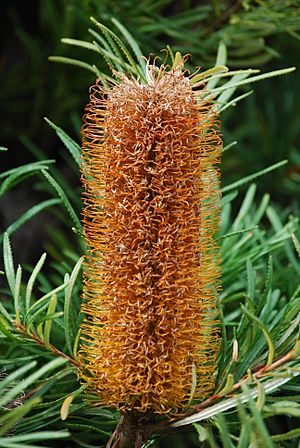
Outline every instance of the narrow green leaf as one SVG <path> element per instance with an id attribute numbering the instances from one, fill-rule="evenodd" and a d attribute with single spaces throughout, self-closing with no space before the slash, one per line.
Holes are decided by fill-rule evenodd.
<path id="1" fill-rule="evenodd" d="M 218 444 L 216 442 L 212 431 L 210 427 L 209 427 L 207 431 L 206 438 L 208 444 L 210 448 L 220 448 Z"/>
<path id="2" fill-rule="evenodd" d="M 69 414 L 70 407 L 75 398 L 84 390 L 84 387 L 82 386 L 76 391 L 70 395 L 67 396 L 64 400 L 62 405 L 60 409 L 60 412 L 61 420 L 66 420 Z"/>
<path id="3" fill-rule="evenodd" d="M 70 436 L 70 433 L 66 430 L 62 430 L 60 431 L 48 431 L 32 432 L 28 434 L 17 435 L 9 437 L 9 444 L 16 443 L 30 441 L 41 440 L 41 441 L 57 439 L 66 438 Z"/>
<path id="4" fill-rule="evenodd" d="M 226 70 L 226 71 L 219 74 L 214 74 L 208 78 L 208 81 L 213 80 L 216 78 L 218 79 L 231 78 L 228 82 L 231 82 L 229 83 L 233 84 L 233 78 L 235 78 L 236 79 L 238 75 L 244 75 L 248 76 L 252 74 L 258 73 L 261 71 L 258 69 L 241 69 L 239 70 L 229 70 L 231 71 Z"/>
<path id="5" fill-rule="evenodd" d="M 239 87 L 243 85 L 249 84 L 253 82 L 261 81 L 261 80 L 283 75 L 288 74 L 292 72 L 297 68 L 294 67 L 289 67 L 291 68 L 282 69 L 262 74 L 245 79 L 239 81 L 229 86 L 226 84 L 223 86 L 217 87 L 212 90 L 215 92 L 220 92 L 225 90 L 229 88 L 235 88 Z"/>
<path id="6" fill-rule="evenodd" d="M 275 346 L 277 348 L 279 347 L 287 341 L 289 337 L 293 334 L 295 330 L 299 328 L 300 320 L 300 302 L 299 302 L 289 311 L 294 311 L 294 307 L 295 309 L 295 313 L 298 312 L 298 314 L 296 318 L 292 320 L 291 319 L 287 313 L 284 319 L 284 323 L 288 323 L 289 325 L 286 331 L 284 332 L 276 343 Z"/>
<path id="7" fill-rule="evenodd" d="M 263 294 L 261 294 L 261 299 L 258 303 L 256 313 L 259 313 L 266 302 L 266 300 L 271 291 L 272 287 L 273 279 L 273 259 L 272 255 L 269 255 L 268 260 L 267 273 L 264 288 Z"/>
<path id="8" fill-rule="evenodd" d="M 109 68 L 113 73 L 114 67 L 111 61 L 114 61 L 115 56 L 111 51 L 110 47 L 106 41 L 105 39 L 92 29 L 88 29 L 89 33 L 97 40 L 92 42 L 97 48 L 98 51 L 101 55 Z M 100 74 L 102 75 L 98 78 L 100 78 L 102 83 L 105 84 L 107 79 L 108 80 L 113 81 L 113 78 L 101 72 Z"/>
<path id="9" fill-rule="evenodd" d="M 64 316 L 64 324 L 66 341 L 69 352 L 73 355 L 73 348 L 72 346 L 74 338 L 74 332 L 72 331 L 74 327 L 73 321 L 72 306 L 72 298 L 73 290 L 81 268 L 84 259 L 82 256 L 77 262 L 71 274 L 70 279 L 67 286 L 65 290 Z"/>
<path id="10" fill-rule="evenodd" d="M 11 235 L 32 218 L 45 209 L 57 204 L 61 204 L 61 200 L 54 198 L 56 199 L 52 199 L 46 200 L 32 207 L 28 210 L 20 217 L 7 228 L 6 233 L 11 236 Z"/>
<path id="11" fill-rule="evenodd" d="M 12 322 L 13 320 L 13 319 L 10 315 L 6 310 L 0 301 L 0 312 L 3 316 L 8 322 Z"/>
<path id="12" fill-rule="evenodd" d="M 245 219 L 248 215 L 253 203 L 256 191 L 256 186 L 255 184 L 251 184 L 248 189 L 235 219 L 232 226 L 233 230 L 235 230 L 240 229 L 240 227 L 244 224 L 242 224 Z"/>
<path id="13" fill-rule="evenodd" d="M 14 299 L 14 304 L 15 308 L 16 322 L 17 324 L 20 323 L 20 290 L 22 273 L 22 269 L 20 265 L 19 264 L 17 269 L 16 276 L 15 284 Z"/>
<path id="14" fill-rule="evenodd" d="M 228 194 L 222 196 L 221 201 L 221 208 L 223 209 L 225 206 L 230 205 L 231 205 L 231 202 L 237 197 L 238 193 L 236 190 Z"/>
<path id="15" fill-rule="evenodd" d="M 44 337 L 43 339 L 46 347 L 49 348 L 50 344 L 50 336 L 53 319 L 47 319 L 45 323 L 44 333 Z M 55 311 L 57 303 L 57 297 L 54 293 L 51 297 L 48 308 L 46 317 L 54 313 L 55 313 Z"/>
<path id="16" fill-rule="evenodd" d="M 100 78 L 101 76 L 101 71 L 100 73 L 96 66 L 92 66 L 89 64 L 85 62 L 78 60 L 70 58 L 58 56 L 49 56 L 48 59 L 49 61 L 62 63 L 70 65 L 74 65 L 85 69 L 92 72 L 92 73 L 96 74 L 96 76 Z"/>
<path id="17" fill-rule="evenodd" d="M 249 448 L 249 437 L 251 430 L 250 419 L 245 410 L 244 406 L 240 403 L 237 404 L 238 414 L 242 423 L 242 426 L 238 443 L 237 448 Z"/>
<path id="18" fill-rule="evenodd" d="M 42 171 L 42 172 L 45 177 L 56 192 L 61 200 L 65 208 L 69 214 L 75 225 L 78 230 L 81 231 L 81 224 L 70 202 L 65 193 L 61 187 L 57 182 L 47 171 L 43 170 Z"/>
<path id="19" fill-rule="evenodd" d="M 44 116 L 45 121 L 54 129 L 57 135 L 68 150 L 75 161 L 78 167 L 81 168 L 81 147 L 64 131 L 47 118 L 45 117 Z"/>
<path id="20" fill-rule="evenodd" d="M 228 72 L 228 68 L 227 67 L 223 65 L 224 66 L 216 66 L 212 68 L 200 73 L 195 75 L 190 79 L 190 83 L 193 85 L 199 82 L 200 81 L 205 81 L 205 77 L 206 78 L 217 73 L 217 74 L 221 73 Z"/>
<path id="21" fill-rule="evenodd" d="M 15 291 L 15 274 L 14 265 L 11 247 L 8 233 L 6 232 L 4 235 L 3 245 L 3 249 L 4 267 L 7 280 L 12 294 L 14 295 Z"/>
<path id="22" fill-rule="evenodd" d="M 217 393 L 220 395 L 225 395 L 232 391 L 232 388 L 234 384 L 234 376 L 232 374 L 228 374 L 226 380 L 225 386 Z"/>
<path id="23" fill-rule="evenodd" d="M 123 65 L 125 61 L 124 61 L 119 50 L 120 46 L 120 44 L 116 45 L 117 37 L 114 33 L 102 24 L 92 17 L 90 17 L 90 19 L 101 31 L 110 49 L 115 56 L 115 69 L 118 71 L 122 72 Z M 124 47 L 124 45 L 121 41 L 121 45 L 123 45 Z M 127 56 L 126 59 L 128 60 Z M 126 53 L 126 48 L 125 51 Z"/>
<path id="24" fill-rule="evenodd" d="M 217 386 L 219 383 L 224 370 L 224 367 L 226 363 L 226 359 L 225 356 L 227 349 L 227 335 L 226 331 L 225 320 L 222 304 L 219 295 L 217 295 L 216 303 L 219 317 L 220 321 L 221 335 L 222 336 L 221 341 L 221 345 L 219 354 L 218 359 L 218 371 L 216 381 Z"/>
<path id="25" fill-rule="evenodd" d="M 228 399 L 224 399 L 218 403 L 208 407 L 201 411 L 183 419 L 175 422 L 170 425 L 173 427 L 178 427 L 188 425 L 200 421 L 205 420 L 228 410 L 237 407 L 239 403 L 245 403 L 249 401 L 249 396 L 253 398 L 253 399 L 257 397 L 259 392 L 257 387 L 253 387 L 249 392 L 245 393 L 236 394 L 236 396 Z M 263 382 L 264 389 L 266 394 L 278 388 L 300 374 L 300 371 L 295 370 L 284 377 L 270 380 Z"/>
<path id="26" fill-rule="evenodd" d="M 31 299 L 33 287 L 37 277 L 40 271 L 44 264 L 47 255 L 48 254 L 44 253 L 33 270 L 27 284 L 25 298 L 25 309 L 27 313 L 29 309 L 31 304 Z"/>
<path id="27" fill-rule="evenodd" d="M 299 257 L 300 257 L 300 245 L 299 241 L 294 233 L 292 235 L 292 240 L 294 244 L 294 245 Z"/>
<path id="28" fill-rule="evenodd" d="M 215 66 L 226 66 L 227 58 L 227 54 L 226 45 L 225 47 L 224 43 L 220 42 L 218 49 L 216 61 Z M 215 78 L 207 83 L 207 88 L 210 90 L 214 88 L 218 81 L 218 78 Z"/>
<path id="29" fill-rule="evenodd" d="M 291 321 L 300 310 L 299 308 L 300 302 L 300 301 L 296 299 L 299 297 L 300 293 L 300 284 L 296 289 L 291 298 L 290 299 L 289 304 L 290 306 L 288 307 L 286 315 L 284 320 L 284 324 L 289 325 Z"/>
<path id="30" fill-rule="evenodd" d="M 222 442 L 222 447 L 225 448 L 234 448 L 234 446 L 230 438 L 230 432 L 225 420 L 224 416 L 220 413 L 215 418 L 216 423 L 217 423 L 220 435 Z"/>
<path id="31" fill-rule="evenodd" d="M 55 311 L 57 312 L 47 314 L 42 317 L 38 322 L 40 323 L 38 324 L 43 324 L 43 323 L 48 321 L 49 320 L 54 320 L 59 318 L 63 316 L 63 311 Z M 61 326 L 62 328 L 62 324 L 61 322 L 56 322 Z M 41 339 L 44 339 L 44 336 L 42 336 Z"/>
<path id="32" fill-rule="evenodd" d="M 258 394 L 257 398 L 256 403 L 255 405 L 258 411 L 262 411 L 263 408 L 265 403 L 265 393 L 263 385 L 260 381 L 255 381 L 257 385 L 258 390 Z"/>
<path id="33" fill-rule="evenodd" d="M 193 400 L 197 387 L 197 376 L 195 364 L 192 364 L 192 372 L 191 370 L 192 381 L 191 390 L 189 398 L 187 405 L 187 407 L 189 407 Z"/>
<path id="34" fill-rule="evenodd" d="M 72 352 L 74 356 L 75 359 L 78 360 L 78 350 L 80 339 L 81 334 L 81 330 L 80 327 L 76 335 L 73 348 Z"/>
<path id="35" fill-rule="evenodd" d="M 248 393 L 248 400 L 247 402 L 254 418 L 254 419 L 258 432 L 257 436 L 258 436 L 262 444 L 265 448 L 274 448 L 271 438 L 263 421 L 262 416 L 258 410 L 252 397 L 251 397 L 249 389 L 245 383 L 242 387 L 246 394 Z M 262 389 L 257 389 L 260 390 Z"/>
<path id="36" fill-rule="evenodd" d="M 248 257 L 247 262 L 247 295 L 253 302 L 255 294 L 256 274 L 251 261 Z"/>
<path id="37" fill-rule="evenodd" d="M 48 160 L 45 160 L 39 161 L 24 165 L 20 167 L 14 168 L 1 173 L 0 174 L 0 178 L 4 178 L 13 174 L 17 173 L 21 174 L 25 174 L 29 171 L 31 171 L 35 169 L 44 168 L 48 166 L 46 165 L 52 164 L 56 161 L 52 159 Z"/>
<path id="38" fill-rule="evenodd" d="M 262 199 L 260 204 L 252 220 L 253 224 L 257 225 L 260 221 L 265 213 L 270 200 L 270 196 L 269 194 L 265 194 Z"/>
<path id="39" fill-rule="evenodd" d="M 1 315 L 0 316 L 0 332 L 1 332 L 8 338 L 14 341 L 19 341 L 19 337 L 18 339 L 13 333 L 12 335 L 12 328 L 8 321 Z"/>
<path id="40" fill-rule="evenodd" d="M 61 41 L 62 43 L 66 44 L 83 48 L 97 52 L 97 49 L 94 44 L 91 43 L 86 41 L 69 38 L 62 38 Z"/>
<path id="41" fill-rule="evenodd" d="M 241 307 L 243 311 L 251 320 L 257 324 L 262 331 L 266 339 L 268 346 L 269 350 L 268 357 L 267 366 L 271 365 L 273 361 L 275 350 L 275 348 L 271 337 L 268 331 L 262 322 L 254 315 L 247 309 L 246 310 L 245 306 L 241 305 Z"/>
<path id="42" fill-rule="evenodd" d="M 172 65 L 173 66 L 175 61 L 175 57 L 174 53 L 172 49 L 169 45 L 167 45 L 167 49 L 171 59 Z"/>
<path id="43" fill-rule="evenodd" d="M 111 48 L 105 38 L 93 29 L 89 28 L 88 31 L 96 40 L 97 41 L 93 41 L 94 46 L 96 42 L 102 46 L 100 47 L 106 50 L 106 51 L 111 52 Z M 99 45 L 97 46 L 98 50 L 99 50 Z"/>
<path id="44" fill-rule="evenodd" d="M 176 70 L 177 69 L 181 66 L 182 62 L 182 57 L 181 53 L 177 51 L 175 54 L 175 57 L 173 67 Z"/>
<path id="45" fill-rule="evenodd" d="M 120 58 L 119 58 L 112 52 L 110 47 L 108 51 L 106 48 L 102 48 L 98 43 L 98 42 L 94 41 L 94 44 L 97 48 L 99 53 L 103 58 L 107 65 L 110 69 L 112 73 L 115 71 L 120 72 L 125 71 L 129 73 L 132 73 L 132 67 L 125 61 L 123 61 L 123 70 L 120 64 Z M 109 78 L 107 75 L 104 79 L 111 79 L 113 82 L 113 78 Z M 103 78 L 101 75 L 101 79 L 103 83 Z"/>
<path id="46" fill-rule="evenodd" d="M 45 374 L 49 374 L 51 371 L 60 367 L 67 363 L 67 359 L 59 357 L 44 365 L 39 369 L 21 381 L 8 391 L 0 400 L 0 406 L 5 406 L 17 396 L 24 391 L 27 387 L 31 385 L 37 380 L 44 376 Z M 36 365 L 35 361 L 33 365 Z M 28 439 L 23 439 L 26 440 Z"/>
<path id="47" fill-rule="evenodd" d="M 229 185 L 222 188 L 222 193 L 238 188 L 247 183 L 261 176 L 281 167 L 287 164 L 288 160 L 284 160 L 282 161 L 277 163 L 257 172 L 253 174 L 246 176 L 243 178 Z"/>
<path id="48" fill-rule="evenodd" d="M 239 82 L 248 78 L 250 74 L 248 72 L 244 73 L 239 73 L 234 74 L 230 80 L 226 82 L 223 86 L 226 86 L 226 90 L 225 88 L 224 91 L 216 93 L 214 89 L 209 92 L 209 95 L 214 97 L 216 102 L 219 104 L 223 105 L 227 103 L 234 93 L 235 93 L 236 89 L 235 85 Z"/>
<path id="49" fill-rule="evenodd" d="M 111 436 L 111 434 L 108 430 L 106 431 L 100 428 L 99 425 L 94 424 L 96 425 L 77 423 L 71 423 L 71 422 L 67 424 L 68 428 L 77 430 L 82 431 L 86 431 L 94 433 L 96 433 L 107 436 Z"/>
<path id="50" fill-rule="evenodd" d="M 114 24 L 120 31 L 123 35 L 132 49 L 138 61 L 139 61 L 143 68 L 145 67 L 146 63 L 142 52 L 139 46 L 136 41 L 130 33 L 116 18 L 111 19 Z"/>
<path id="51" fill-rule="evenodd" d="M 250 91 L 245 93 L 227 102 L 222 106 L 222 103 L 219 100 L 217 103 L 218 107 L 219 105 L 222 107 L 219 107 L 219 113 L 221 113 L 225 111 L 227 109 L 232 106 L 236 106 L 237 103 L 242 100 L 246 98 L 252 94 L 253 92 L 253 90 Z"/>
<path id="52" fill-rule="evenodd" d="M 223 147 L 222 152 L 223 153 L 224 153 L 236 145 L 237 145 L 237 141 L 233 141 L 233 142 Z"/>
<path id="53" fill-rule="evenodd" d="M 44 321 L 42 319 L 36 326 L 36 332 L 39 338 L 43 341 L 44 336 L 43 331 L 43 325 Z M 29 333 L 30 329 L 27 328 L 27 333 Z"/>
<path id="54" fill-rule="evenodd" d="M 279 235 L 287 229 L 287 225 L 284 226 L 278 214 L 274 208 L 270 206 L 267 209 L 266 213 L 271 224 L 274 229 Z M 297 273 L 300 274 L 300 264 L 298 259 L 295 255 L 293 248 L 290 241 L 285 241 L 284 244 L 285 249 L 287 256 Z M 288 235 L 290 239 L 293 230 L 288 229 Z"/>
<path id="55" fill-rule="evenodd" d="M 271 436 L 272 441 L 277 442 L 279 442 L 287 440 L 296 439 L 294 438 L 300 439 L 300 428 L 296 429 L 294 429 L 289 431 L 285 433 L 275 435 Z"/>
<path id="56" fill-rule="evenodd" d="M 207 437 L 207 433 L 205 428 L 201 425 L 198 423 L 194 423 L 193 425 L 196 430 L 198 434 L 198 438 L 200 442 L 204 442 L 205 441 Z"/>
<path id="57" fill-rule="evenodd" d="M 136 74 L 141 74 L 138 70 L 137 66 L 130 53 L 119 37 L 107 27 L 92 17 L 90 19 L 102 32 L 108 41 L 112 49 L 115 53 L 121 66 L 123 66 L 123 60 L 117 48 L 118 46 L 122 52 L 125 57 L 126 58 Z M 117 46 L 114 44 L 115 42 Z"/>
<path id="58" fill-rule="evenodd" d="M 4 438 L 0 438 L 0 447 L 5 448 L 44 448 L 44 445 L 43 447 L 41 446 L 29 444 L 24 444 L 23 442 L 19 443 L 12 442 L 11 443 L 10 438 L 6 437 Z"/>
<path id="59" fill-rule="evenodd" d="M 15 380 L 21 377 L 27 372 L 33 368 L 36 367 L 37 363 L 36 361 L 33 361 L 29 363 L 24 365 L 7 376 L 0 380 L 0 388 L 1 394 L 3 394 L 6 387 L 13 384 Z"/>
<path id="60" fill-rule="evenodd" d="M 18 421 L 25 415 L 36 405 L 41 402 L 41 398 L 37 397 L 22 403 L 22 406 L 12 409 L 11 410 L 0 417 L 0 437 L 5 434 L 12 428 L 13 428 Z"/>
<path id="61" fill-rule="evenodd" d="M 5 448 L 45 448 L 37 445 L 27 444 L 22 443 L 24 442 L 18 443 L 11 442 L 8 440 L 10 439 L 6 437 L 4 438 L 0 438 L 0 447 Z"/>
<path id="62" fill-rule="evenodd" d="M 240 230 L 239 230 L 232 232 L 226 234 L 217 239 L 217 240 L 221 240 L 229 238 L 235 236 L 240 235 L 253 231 L 253 230 L 258 228 L 258 226 L 254 226 L 246 229 Z"/>
<path id="63" fill-rule="evenodd" d="M 37 308 L 38 308 L 50 297 L 54 294 L 56 294 L 62 290 L 66 287 L 68 283 L 66 282 L 49 292 L 44 295 L 31 306 L 28 311 L 26 317 L 25 315 L 25 319 Z"/>
<path id="64" fill-rule="evenodd" d="M 44 341 L 44 335 L 42 329 L 41 324 L 46 321 L 52 317 L 56 318 L 61 316 L 61 312 L 58 313 L 58 317 L 56 313 L 55 313 L 49 316 L 47 314 L 42 317 L 39 320 L 38 317 L 48 308 L 50 301 L 49 299 L 49 302 L 44 303 L 43 305 L 39 307 L 37 311 L 35 311 L 32 315 L 28 316 L 26 316 L 26 328 L 27 332 L 30 336 L 31 330 L 36 320 L 37 325 L 38 333 L 42 340 Z"/>
<path id="65" fill-rule="evenodd" d="M 1 196 L 13 186 L 14 186 L 17 181 L 24 176 L 29 174 L 33 174 L 43 169 L 47 170 L 48 168 L 45 162 L 41 163 L 42 162 L 38 162 L 35 166 L 34 164 L 29 165 L 25 165 L 14 170 L 14 172 L 7 177 L 3 182 L 1 185 L 0 190 L 0 196 Z"/>

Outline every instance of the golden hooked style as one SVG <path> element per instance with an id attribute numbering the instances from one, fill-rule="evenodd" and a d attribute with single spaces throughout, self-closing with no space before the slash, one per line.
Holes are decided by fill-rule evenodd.
<path id="1" fill-rule="evenodd" d="M 147 82 L 122 75 L 109 87 L 102 86 L 100 82 L 91 88 L 90 102 L 86 109 L 83 130 L 83 178 L 84 192 L 83 227 L 87 251 L 85 261 L 83 304 L 85 319 L 82 325 L 81 364 L 81 375 L 87 382 L 89 391 L 100 398 L 96 403 L 125 410 L 150 411 L 161 414 L 173 414 L 183 409 L 190 401 L 204 398 L 214 388 L 214 373 L 219 343 L 219 332 L 216 299 L 220 273 L 218 251 L 213 237 L 220 224 L 220 198 L 218 165 L 222 146 L 215 111 L 204 84 L 195 88 L 183 67 L 158 67 L 147 63 Z"/>

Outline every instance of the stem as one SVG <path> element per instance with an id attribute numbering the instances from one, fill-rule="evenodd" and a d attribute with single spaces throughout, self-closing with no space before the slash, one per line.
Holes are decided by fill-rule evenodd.
<path id="1" fill-rule="evenodd" d="M 170 422 L 161 422 L 155 425 L 152 425 L 151 428 L 152 434 L 155 432 L 159 432 L 163 431 L 167 429 L 172 429 L 172 423 L 183 419 L 194 414 L 207 407 L 216 401 L 233 392 L 239 390 L 244 383 L 248 380 L 248 375 L 245 375 L 243 378 L 233 385 L 231 390 L 228 394 L 224 395 L 218 393 L 210 397 L 199 404 L 190 407 L 186 412 Z M 253 377 L 257 379 L 264 377 L 268 373 L 276 369 L 286 363 L 294 359 L 297 352 L 297 348 L 294 348 L 285 355 L 274 362 L 270 365 L 266 365 L 262 367 L 253 373 Z"/>
<path id="2" fill-rule="evenodd" d="M 58 348 L 51 344 L 47 344 L 47 347 L 44 341 L 37 335 L 33 332 L 28 334 L 26 326 L 22 324 L 15 321 L 14 325 L 17 331 L 23 335 L 28 337 L 30 338 L 39 345 L 49 350 L 56 355 L 66 359 L 74 366 L 79 369 L 79 363 L 74 359 L 64 353 L 58 349 Z"/>
<path id="3" fill-rule="evenodd" d="M 148 412 L 141 413 L 133 410 L 122 414 L 119 422 L 115 430 L 107 444 L 105 448 L 141 448 L 142 446 L 149 438 L 153 433 L 152 426 L 149 422 L 151 418 L 151 414 Z"/>

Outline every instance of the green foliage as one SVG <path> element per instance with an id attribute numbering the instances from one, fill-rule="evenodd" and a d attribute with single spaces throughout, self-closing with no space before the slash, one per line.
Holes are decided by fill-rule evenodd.
<path id="1" fill-rule="evenodd" d="M 119 31 L 124 35 L 124 28 L 120 23 L 126 23 L 128 29 L 134 31 L 135 38 L 132 42 L 135 46 L 135 40 L 143 44 L 144 54 L 161 51 L 166 42 L 172 42 L 172 46 L 176 51 L 185 52 L 187 47 L 195 60 L 195 64 L 199 63 L 209 65 L 214 63 L 215 50 L 221 40 L 229 49 L 230 57 L 229 66 L 258 66 L 279 55 L 267 42 L 268 37 L 281 33 L 286 33 L 299 39 L 300 22 L 296 2 L 291 2 L 274 0 L 267 2 L 243 1 L 232 5 L 228 2 L 218 0 L 200 5 L 191 1 L 177 2 L 170 0 L 151 2 L 147 0 L 143 0 L 137 4 L 127 1 L 123 3 L 105 1 L 100 4 L 96 0 L 92 0 L 83 7 L 77 0 L 71 2 L 76 14 L 80 12 L 86 21 L 91 15 L 104 18 L 107 22 L 112 18 Z"/>
<path id="2" fill-rule="evenodd" d="M 119 24 L 124 23 L 134 39 L 129 38 L 129 46 L 138 58 L 141 54 L 138 48 L 142 48 L 144 54 L 157 53 L 169 43 L 174 50 L 193 55 L 192 66 L 210 67 L 213 63 L 219 43 L 223 42 L 228 49 L 230 67 L 261 67 L 272 62 L 272 68 L 294 65 L 298 62 L 300 21 L 297 1 L 270 0 L 259 2 L 252 0 L 232 2 L 225 0 L 216 0 L 209 2 L 195 2 L 191 0 L 136 1 L 78 0 L 39 0 L 29 15 L 25 4 L 14 8 L 12 3 L 4 20 L 4 61 L 12 61 L 11 66 L 5 66 L 0 97 L 4 119 L 2 127 L 5 145 L 24 157 L 24 147 L 15 139 L 18 135 L 32 147 L 32 137 L 45 154 L 60 158 L 54 136 L 43 124 L 40 117 L 46 115 L 73 135 L 79 131 L 81 110 L 87 101 L 87 91 L 94 78 L 100 75 L 110 77 L 111 73 L 99 56 L 107 51 L 105 39 L 99 39 L 93 28 L 89 30 L 91 42 L 86 42 L 90 16 L 95 17 L 109 28 L 113 27 L 128 42 L 127 30 Z M 233 172 L 239 172 L 243 175 L 257 171 L 288 156 L 290 160 L 288 171 L 278 170 L 276 182 L 272 182 L 266 178 L 267 192 L 276 191 L 277 195 L 289 192 L 298 195 L 297 180 L 299 161 L 297 157 L 295 129 L 299 121 L 297 90 L 298 80 L 295 76 L 289 78 L 286 85 L 278 84 L 278 88 L 271 91 L 267 83 L 263 84 L 262 91 L 240 109 L 239 116 L 230 111 L 223 115 L 223 131 L 229 142 L 239 137 L 239 147 L 234 155 L 229 154 L 222 174 L 231 182 Z M 53 64 L 45 64 L 45 58 L 48 54 L 77 61 L 84 68 L 89 68 L 90 72 L 72 67 L 57 67 Z M 61 35 L 75 38 L 83 43 L 81 47 L 60 43 Z M 286 172 L 291 173 L 288 182 L 281 182 Z M 19 53 L 11 52 L 11 38 Z M 280 95 L 285 86 L 287 93 L 287 99 Z M 252 156 L 253 148 L 257 148 L 254 161 Z M 16 31 L 13 37 L 9 33 L 13 27 Z M 272 136 L 267 132 L 272 125 Z M 280 131 L 281 126 L 286 129 L 284 133 Z M 74 39 L 62 41 L 69 43 Z M 260 182 L 258 188 L 264 188 Z"/>
<path id="3" fill-rule="evenodd" d="M 38 161 L 2 173 L 0 190 L 3 195 L 29 177 L 49 197 L 31 208 L 9 226 L 3 237 L 4 274 L 8 285 L 1 291 L 0 328 L 1 362 L 5 369 L 0 382 L 0 446 L 10 448 L 47 446 L 86 447 L 101 446 L 109 439 L 120 417 L 116 411 L 90 407 L 77 377 L 81 287 L 82 247 L 79 218 L 81 205 L 78 192 L 72 188 L 51 160 L 42 160 L 40 151 L 34 148 Z M 271 202 L 269 195 L 257 196 L 255 184 L 245 185 L 262 175 L 270 176 L 270 172 L 283 166 L 287 162 L 283 161 L 243 177 L 223 187 L 222 210 L 222 230 L 218 236 L 222 252 L 223 290 L 220 296 L 220 317 L 223 340 L 220 351 L 215 395 L 202 404 L 191 403 L 186 416 L 170 423 L 159 420 L 157 431 L 145 446 L 159 446 L 163 431 L 189 425 L 198 446 L 236 448 L 257 447 L 296 447 L 299 430 L 292 420 L 300 415 L 299 399 L 300 347 L 298 330 L 300 321 L 299 248 L 300 231 L 298 218 L 291 216 Z M 50 205 L 65 226 L 76 228 L 73 247 L 54 229 L 52 236 L 52 252 L 63 242 L 58 257 L 54 256 L 49 267 L 44 253 L 26 276 L 26 267 L 16 266 L 10 242 L 16 229 Z M 101 55 L 109 66 L 116 70 L 129 71 L 134 76 L 145 79 L 145 66 L 139 46 L 133 37 L 118 21 L 113 20 L 119 35 L 94 20 L 99 31 L 91 30 L 94 43 L 67 39 L 65 43 L 91 50 Z M 288 73 L 290 68 L 260 75 L 254 70 L 226 71 L 226 46 L 222 43 L 219 47 L 215 67 L 194 78 L 194 83 L 205 80 L 217 107 L 222 111 L 230 109 L 234 104 L 246 98 L 249 92 L 235 95 L 238 88 L 252 82 Z M 217 18 L 222 12 L 222 4 L 216 1 L 204 7 L 188 9 L 167 24 L 159 16 L 155 22 L 148 19 L 144 25 L 154 41 L 162 32 L 176 37 L 176 27 L 206 16 L 212 9 Z M 80 147 L 61 127 L 47 120 L 67 150 L 68 162 L 77 174 L 80 164 Z M 243 15 L 234 15 L 227 29 L 232 29 L 239 20 L 249 21 L 253 12 L 252 2 L 244 3 Z M 287 19 L 288 4 L 283 4 L 281 26 L 293 33 L 298 29 L 297 18 Z M 278 1 L 271 12 L 263 2 L 259 7 L 269 18 L 267 32 L 271 32 L 273 20 L 278 20 Z M 146 7 L 154 14 L 159 5 L 167 6 L 169 2 L 144 2 L 136 8 Z M 277 416 L 288 416 L 285 428 L 273 426 L 272 419 Z M 180 53 L 169 50 L 171 64 L 176 65 L 181 57 Z M 98 76 L 103 70 L 91 64 L 87 67 Z M 236 141 L 228 141 L 226 151 L 235 145 Z M 255 20 L 251 39 L 256 42 Z M 110 81 L 105 74 L 103 82 Z"/>

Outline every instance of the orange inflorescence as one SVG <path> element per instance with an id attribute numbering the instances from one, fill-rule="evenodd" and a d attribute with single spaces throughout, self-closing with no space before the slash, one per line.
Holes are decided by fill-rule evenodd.
<path id="1" fill-rule="evenodd" d="M 149 64 L 147 84 L 122 75 L 120 82 L 107 90 L 98 83 L 92 89 L 83 129 L 84 236 L 88 249 L 85 266 L 83 310 L 86 316 L 82 329 L 83 333 L 81 354 L 82 374 L 92 392 L 99 396 L 99 403 L 127 410 L 134 409 L 141 412 L 149 410 L 159 413 L 173 413 L 183 408 L 188 401 L 205 397 L 214 386 L 214 369 L 219 342 L 216 307 L 216 287 L 219 274 L 219 262 L 213 235 L 219 227 L 219 175 L 215 164 L 219 162 L 221 144 L 212 104 L 204 98 L 205 89 L 194 92 L 189 79 L 181 69 L 157 69 Z"/>

